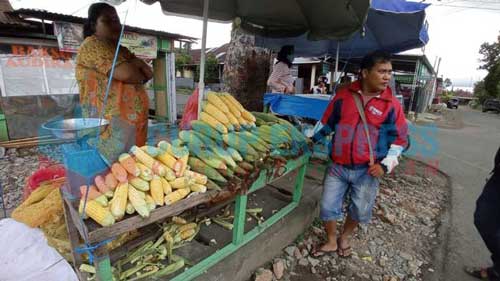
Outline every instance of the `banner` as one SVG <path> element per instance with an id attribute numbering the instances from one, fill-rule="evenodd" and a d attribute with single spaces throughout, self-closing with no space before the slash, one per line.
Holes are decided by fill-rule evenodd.
<path id="1" fill-rule="evenodd" d="M 54 22 L 54 34 L 57 38 L 58 44 L 60 51 L 67 52 L 76 53 L 83 40 L 83 25 L 79 24 L 64 22 Z M 122 40 L 122 45 L 126 47 L 139 58 L 146 59 L 155 59 L 157 56 L 157 38 L 154 36 L 144 35 L 137 33 L 125 31 Z"/>
<path id="2" fill-rule="evenodd" d="M 83 41 L 83 25 L 70 23 L 66 22 L 54 22 L 53 27 L 54 25 L 54 34 L 57 38 L 58 44 L 60 51 L 67 52 L 76 53 L 79 47 Z"/>

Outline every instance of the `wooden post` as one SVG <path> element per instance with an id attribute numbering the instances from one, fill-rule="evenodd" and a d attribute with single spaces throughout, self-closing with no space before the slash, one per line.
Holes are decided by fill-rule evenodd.
<path id="1" fill-rule="evenodd" d="M 167 75 L 166 70 L 166 58 L 165 53 L 159 52 L 157 58 L 153 62 L 153 66 L 155 101 L 155 107 L 156 115 L 164 118 L 168 120 L 168 109 L 167 88 L 167 84 L 166 80 Z"/>

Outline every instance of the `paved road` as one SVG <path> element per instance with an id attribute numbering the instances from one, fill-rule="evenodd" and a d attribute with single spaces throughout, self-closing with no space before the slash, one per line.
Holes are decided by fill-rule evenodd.
<path id="1" fill-rule="evenodd" d="M 464 129 L 438 129 L 436 132 L 439 148 L 438 156 L 439 168 L 450 176 L 452 182 L 451 203 L 448 221 L 442 226 L 448 229 L 448 238 L 444 245 L 444 256 L 440 257 L 443 262 L 442 272 L 437 280 L 452 281 L 475 281 L 463 272 L 463 265 L 481 265 L 490 263 L 488 251 L 484 246 L 473 224 L 473 215 L 476 200 L 482 190 L 485 180 L 492 168 L 494 155 L 500 145 L 500 114 L 486 113 L 461 108 L 465 124 Z"/>

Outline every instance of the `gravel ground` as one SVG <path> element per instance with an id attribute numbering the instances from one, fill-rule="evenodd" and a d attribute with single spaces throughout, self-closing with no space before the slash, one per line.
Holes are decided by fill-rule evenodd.
<path id="1" fill-rule="evenodd" d="M 326 234 L 323 229 L 321 222 L 318 220 L 293 244 L 284 249 L 283 254 L 256 272 L 254 280 L 264 281 L 279 280 L 295 281 L 304 280 L 312 281 L 316 280 L 339 281 L 349 280 L 400 281 L 406 280 L 411 281 L 424 280 L 422 275 L 428 271 L 433 272 L 432 257 L 432 250 L 439 242 L 437 238 L 437 228 L 441 213 L 447 205 L 448 195 L 448 183 L 446 177 L 419 163 L 411 160 L 405 160 L 397 169 L 395 174 L 384 178 L 381 183 L 380 190 L 371 223 L 366 226 L 358 228 L 352 241 L 353 253 L 350 258 L 340 258 L 336 253 L 318 258 L 311 257 L 312 248 L 323 243 Z"/>

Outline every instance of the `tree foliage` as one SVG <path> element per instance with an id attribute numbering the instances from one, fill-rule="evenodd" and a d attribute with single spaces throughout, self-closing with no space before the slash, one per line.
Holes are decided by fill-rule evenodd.
<path id="1" fill-rule="evenodd" d="M 480 99 L 478 100 L 482 103 L 489 98 L 500 98 L 500 35 L 499 35 L 496 42 L 490 43 L 485 42 L 481 46 L 479 52 L 482 56 L 480 60 L 482 64 L 479 69 L 484 69 L 488 71 L 488 73 L 485 78 L 481 81 L 475 84 L 474 91 L 474 95 Z"/>
<path id="2" fill-rule="evenodd" d="M 205 83 L 218 83 L 219 81 L 219 72 L 218 61 L 216 57 L 212 54 L 207 54 L 205 62 Z M 198 65 L 196 69 L 195 77 L 195 81 L 199 81 L 200 70 L 200 66 Z"/>

